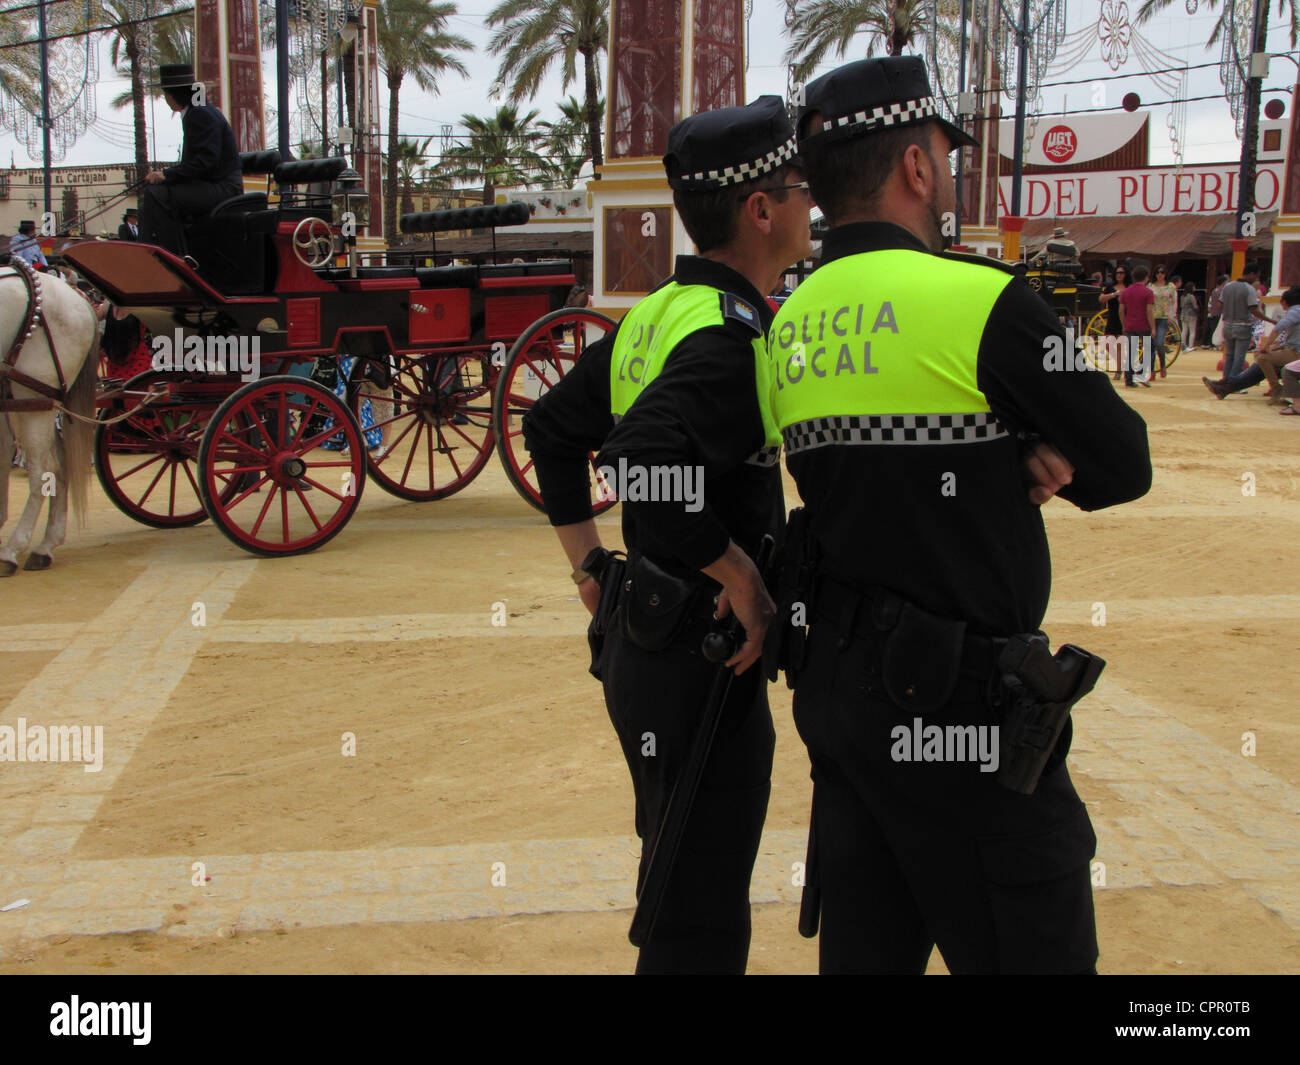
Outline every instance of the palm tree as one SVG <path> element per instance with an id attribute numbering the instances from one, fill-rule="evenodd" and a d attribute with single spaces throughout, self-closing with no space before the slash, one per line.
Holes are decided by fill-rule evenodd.
<path id="1" fill-rule="evenodd" d="M 467 114 L 462 115 L 462 121 L 469 133 L 466 142 L 453 147 L 444 154 L 442 167 L 447 176 L 457 180 L 481 180 L 484 188 L 482 202 L 487 205 L 493 204 L 497 185 L 528 185 L 537 180 L 538 173 L 544 169 L 544 161 L 529 145 L 534 134 L 531 127 L 539 112 L 534 110 L 520 116 L 514 106 L 504 105 L 490 118 Z"/>
<path id="2" fill-rule="evenodd" d="M 416 171 L 423 167 L 432 137 L 428 137 L 421 141 L 402 138 L 397 142 L 397 149 L 395 154 L 401 194 L 401 214 L 409 213 L 414 211 L 413 189 L 417 182 Z"/>
<path id="3" fill-rule="evenodd" d="M 133 115 L 136 180 L 143 177 L 148 171 L 148 159 L 146 135 L 145 99 L 148 88 L 145 83 L 145 73 L 149 58 L 141 48 L 140 24 L 128 22 L 138 14 L 130 0 L 104 0 L 103 7 L 114 27 L 110 32 L 110 59 L 116 69 L 130 76 L 129 100 Z M 165 14 L 173 5 L 172 0 L 158 0 L 158 14 Z M 156 26 L 152 38 L 158 40 L 160 27 Z M 125 106 L 114 100 L 114 106 Z"/>
<path id="4" fill-rule="evenodd" d="M 37 45 L 26 47 L 6 47 L 0 50 L 0 92 L 8 93 L 25 109 L 34 114 L 40 114 L 39 83 L 39 50 Z M 38 35 L 34 16 L 14 14 L 7 17 L 0 25 L 0 45 L 10 46 L 35 39 Z"/>
<path id="5" fill-rule="evenodd" d="M 436 92 L 438 76 L 448 71 L 467 76 L 465 65 L 452 53 L 473 48 L 469 40 L 446 31 L 446 21 L 457 13 L 456 3 L 434 3 L 429 0 L 385 0 L 378 9 L 377 38 L 381 55 L 380 66 L 386 77 L 389 94 L 389 131 L 390 159 L 385 191 L 384 235 L 387 242 L 393 243 L 397 232 L 396 219 L 397 191 L 396 154 L 390 147 L 398 143 L 399 100 L 402 83 L 408 76 L 425 92 Z"/>
<path id="6" fill-rule="evenodd" d="M 562 88 L 565 92 L 577 79 L 577 56 L 582 55 L 587 145 L 586 152 L 596 166 L 603 165 L 601 127 L 600 80 L 597 68 L 599 55 L 607 49 L 609 34 L 609 0 L 504 0 L 488 13 L 488 26 L 500 26 L 488 45 L 491 54 L 504 54 L 492 95 L 498 95 L 509 82 L 508 103 L 515 104 L 535 96 L 554 60 L 561 60 Z"/>
<path id="7" fill-rule="evenodd" d="M 825 58 L 833 48 L 838 57 L 845 56 L 854 37 L 861 32 L 869 34 L 865 56 L 870 59 L 875 53 L 878 45 L 883 43 L 889 56 L 898 56 L 927 30 L 927 0 L 809 0 L 800 6 L 788 30 L 792 40 L 786 54 L 787 62 L 795 62 L 794 79 L 802 82 Z"/>
<path id="8" fill-rule="evenodd" d="M 542 181 L 551 187 L 571 188 L 576 184 L 579 173 L 590 155 L 586 149 L 588 140 L 585 103 L 571 96 L 557 105 L 562 117 L 558 122 L 541 121 L 537 124 L 542 133 L 540 141 L 543 164 Z M 603 122 L 604 100 L 598 101 L 599 120 Z"/>
<path id="9" fill-rule="evenodd" d="M 142 63 L 156 71 L 163 64 L 193 64 L 193 19 L 185 14 L 179 14 L 158 19 L 154 24 L 152 33 L 148 39 L 148 52 L 141 55 Z M 112 99 L 111 106 L 120 109 L 133 105 L 132 91 L 128 87 Z M 155 81 L 144 85 L 145 96 L 162 99 L 162 90 Z M 118 63 L 118 73 L 129 75 L 129 70 Z"/>

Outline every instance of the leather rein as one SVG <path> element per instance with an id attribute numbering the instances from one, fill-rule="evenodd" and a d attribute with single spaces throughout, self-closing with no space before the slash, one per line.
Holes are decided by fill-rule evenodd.
<path id="1" fill-rule="evenodd" d="M 41 276 L 27 261 L 18 256 L 13 256 L 10 265 L 23 280 L 27 290 L 27 303 L 25 315 L 14 344 L 0 363 L 0 410 L 48 410 L 56 403 L 61 405 L 67 396 L 67 386 L 53 336 L 43 312 L 43 294 Z M 16 363 L 24 346 L 38 326 L 44 331 L 59 382 L 57 389 L 16 369 Z M 43 399 L 22 399 L 13 397 L 11 382 L 24 386 L 47 398 Z"/>

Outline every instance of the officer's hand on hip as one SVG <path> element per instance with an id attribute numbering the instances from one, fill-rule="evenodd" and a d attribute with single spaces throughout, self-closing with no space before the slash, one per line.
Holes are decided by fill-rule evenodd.
<path id="1" fill-rule="evenodd" d="M 163 183 L 166 179 L 161 170 L 151 170 L 146 174 L 145 181 L 151 185 Z"/>
<path id="2" fill-rule="evenodd" d="M 745 630 L 745 643 L 725 664 L 733 668 L 738 676 L 761 658 L 765 634 L 776 612 L 776 608 L 753 561 L 732 541 L 724 554 L 703 571 L 723 585 L 719 598 L 715 617 L 722 619 L 732 612 Z"/>
<path id="3" fill-rule="evenodd" d="M 1062 488 L 1071 483 L 1074 469 L 1062 453 L 1051 445 L 1038 440 L 1025 451 L 1023 457 L 1025 470 L 1031 482 L 1029 497 L 1032 503 L 1040 505 L 1046 503 Z"/>

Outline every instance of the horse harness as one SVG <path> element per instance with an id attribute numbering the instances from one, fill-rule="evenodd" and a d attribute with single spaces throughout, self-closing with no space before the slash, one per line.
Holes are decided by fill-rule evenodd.
<path id="1" fill-rule="evenodd" d="M 25 283 L 28 295 L 26 312 L 15 342 L 0 364 L 0 411 L 51 411 L 56 404 L 62 405 L 67 397 L 67 388 L 53 334 L 43 313 L 43 294 L 40 276 L 32 266 L 19 256 L 13 256 L 10 265 Z M 18 370 L 16 364 L 23 347 L 38 325 L 44 330 L 59 383 L 55 388 Z M 11 382 L 15 382 L 40 394 L 43 398 L 17 398 L 13 396 Z"/>

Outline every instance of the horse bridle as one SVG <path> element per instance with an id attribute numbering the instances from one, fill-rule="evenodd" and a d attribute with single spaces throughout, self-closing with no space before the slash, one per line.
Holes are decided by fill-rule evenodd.
<path id="1" fill-rule="evenodd" d="M 42 283 L 38 273 L 26 260 L 14 255 L 9 264 L 24 281 L 28 294 L 26 312 L 15 343 L 0 363 L 0 410 L 50 410 L 55 403 L 61 404 L 67 398 L 67 388 L 53 334 L 43 313 Z M 16 363 L 25 344 L 39 325 L 45 333 L 59 383 L 55 388 L 16 369 Z M 12 397 L 11 381 L 35 391 L 46 399 L 25 399 Z"/>

